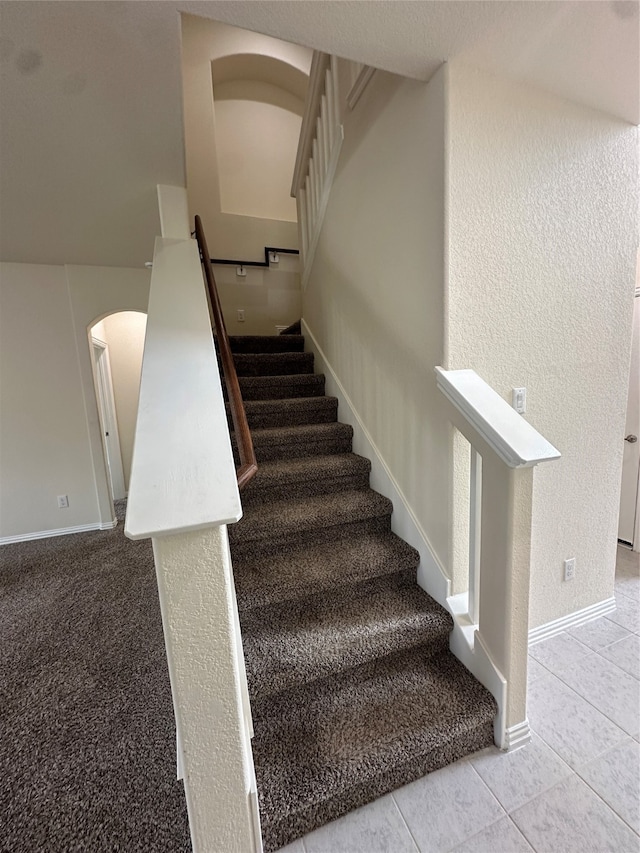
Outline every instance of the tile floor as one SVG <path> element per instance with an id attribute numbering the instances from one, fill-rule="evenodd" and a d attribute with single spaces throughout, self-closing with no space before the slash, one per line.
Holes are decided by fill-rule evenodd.
<path id="1" fill-rule="evenodd" d="M 619 547 L 616 576 L 616 612 L 532 646 L 529 661 L 529 718 L 533 734 L 531 745 L 506 755 L 492 747 L 393 792 L 281 849 L 280 853 L 485 853 L 640 853 L 640 556 Z"/>

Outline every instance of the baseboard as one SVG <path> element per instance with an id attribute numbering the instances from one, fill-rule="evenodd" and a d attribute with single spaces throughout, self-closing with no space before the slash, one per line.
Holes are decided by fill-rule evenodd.
<path id="1" fill-rule="evenodd" d="M 353 445 L 355 452 L 370 459 L 372 466 L 370 480 L 372 488 L 390 499 L 394 506 L 392 518 L 392 530 L 420 553 L 420 562 L 417 579 L 419 585 L 446 609 L 450 589 L 450 581 L 444 573 L 436 558 L 425 531 L 419 523 L 399 485 L 394 478 L 379 450 L 359 415 L 354 405 L 306 322 L 302 319 L 302 330 L 308 349 L 314 353 L 315 362 L 319 372 L 325 373 L 327 392 L 331 395 L 337 397 L 339 402 L 340 420 L 352 426 L 354 433 Z"/>
<path id="2" fill-rule="evenodd" d="M 549 622 L 529 631 L 528 642 L 530 646 L 557 635 L 571 628 L 579 626 L 615 611 L 615 598 L 611 597 L 598 603 L 574 612 L 568 615 Z"/>
<path id="3" fill-rule="evenodd" d="M 531 742 L 531 731 L 528 719 L 525 719 L 524 721 L 508 728 L 505 732 L 505 751 L 513 751 L 526 745 Z"/>
<path id="4" fill-rule="evenodd" d="M 114 529 L 117 525 L 117 519 L 114 519 L 110 522 L 98 522 L 90 524 L 74 526 L 65 528 L 41 531 L 5 537 L 0 537 L 0 545 L 60 536 L 84 532 Z"/>

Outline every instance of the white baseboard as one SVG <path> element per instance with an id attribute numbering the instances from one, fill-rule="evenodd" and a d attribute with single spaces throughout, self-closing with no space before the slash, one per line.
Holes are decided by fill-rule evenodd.
<path id="1" fill-rule="evenodd" d="M 351 425 L 354 431 L 353 451 L 371 460 L 371 472 L 370 481 L 372 488 L 390 499 L 394 506 L 392 518 L 392 530 L 420 553 L 417 581 L 422 588 L 445 608 L 450 591 L 450 581 L 444 573 L 435 556 L 425 532 L 417 519 L 399 485 L 393 476 L 355 407 L 306 322 L 302 319 L 302 332 L 305 337 L 307 350 L 313 351 L 317 370 L 325 374 L 327 393 L 338 398 L 340 421 Z"/>
<path id="2" fill-rule="evenodd" d="M 503 747 L 505 751 L 513 751 L 526 745 L 531 742 L 531 732 L 528 719 L 525 719 L 524 721 L 508 728 L 505 732 L 505 745 Z"/>
<path id="3" fill-rule="evenodd" d="M 615 598 L 611 597 L 588 607 L 574 612 L 568 615 L 549 622 L 529 631 L 528 640 L 530 646 L 559 634 L 570 628 L 576 627 L 611 613 L 615 610 Z"/>
<path id="4" fill-rule="evenodd" d="M 0 545 L 8 544 L 59 536 L 92 531 L 114 529 L 117 525 L 117 519 L 114 519 L 110 522 L 99 522 L 83 525 L 74 526 L 65 528 L 48 530 L 10 536 L 4 537 L 0 537 Z"/>

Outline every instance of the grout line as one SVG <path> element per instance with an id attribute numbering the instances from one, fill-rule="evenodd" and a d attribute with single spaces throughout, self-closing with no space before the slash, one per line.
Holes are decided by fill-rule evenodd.
<path id="1" fill-rule="evenodd" d="M 422 852 L 411 830 L 408 825 L 406 820 L 399 805 L 395 799 L 394 792 L 391 792 L 391 797 L 392 801 L 395 806 L 408 833 L 416 849 L 417 853 L 422 853 Z"/>
<path id="2" fill-rule="evenodd" d="M 576 771 L 574 771 L 575 775 L 601 800 L 606 807 L 610 810 L 627 826 L 637 835 L 640 837 L 640 834 L 626 820 L 626 819 L 621 816 L 614 807 L 609 804 L 598 791 L 594 789 L 592 785 Z M 602 753 L 598 758 L 594 758 L 584 764 L 585 767 L 593 762 L 603 757 L 606 753 Z M 624 742 L 606 751 L 610 752 L 622 746 Z M 630 735 L 629 739 L 632 743 L 634 742 L 633 738 Z"/>
<path id="3" fill-rule="evenodd" d="M 466 762 L 470 765 L 473 771 L 480 780 L 482 784 L 497 803 L 500 808 L 504 813 L 501 817 L 508 816 L 508 812 L 504 806 L 500 801 L 495 793 L 491 789 L 482 777 L 478 771 L 473 765 L 471 758 Z"/>

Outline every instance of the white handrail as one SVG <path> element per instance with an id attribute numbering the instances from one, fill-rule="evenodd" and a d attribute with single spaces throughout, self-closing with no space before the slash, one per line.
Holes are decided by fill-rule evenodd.
<path id="1" fill-rule="evenodd" d="M 197 246 L 194 240 L 167 239 L 158 237 L 155 245 L 137 424 L 132 464 L 125 532 L 132 540 L 186 532 L 236 522 L 242 514 L 219 374 Z"/>
<path id="2" fill-rule="evenodd" d="M 560 458 L 560 452 L 551 444 L 473 370 L 446 370 L 436 366 L 437 386 L 482 436 L 502 460 L 511 468 L 531 467 L 541 462 Z"/>

